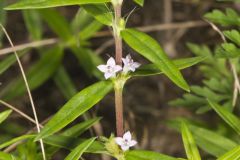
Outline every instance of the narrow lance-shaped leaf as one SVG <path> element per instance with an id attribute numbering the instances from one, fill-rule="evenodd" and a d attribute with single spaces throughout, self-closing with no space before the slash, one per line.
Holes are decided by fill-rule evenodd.
<path id="1" fill-rule="evenodd" d="M 0 62 L 0 75 L 3 73 L 16 62 L 16 58 L 14 54 L 10 54 L 12 55 L 9 55 Z M 18 53 L 18 56 L 21 57 L 26 53 L 28 52 L 24 51 L 20 51 L 22 52 Z"/>
<path id="2" fill-rule="evenodd" d="M 53 117 L 46 125 L 39 134 L 36 138 L 36 140 L 47 137 L 47 136 L 51 135 L 60 130 L 91 108 L 103 98 L 106 94 L 112 90 L 112 83 L 109 81 L 102 81 L 88 87 L 81 91 L 68 101 Z"/>
<path id="3" fill-rule="evenodd" d="M 35 10 L 26 10 L 22 11 L 23 13 L 24 21 L 27 28 L 30 36 L 32 40 L 40 40 L 42 36 L 42 21 L 41 21 L 39 13 Z"/>
<path id="4" fill-rule="evenodd" d="M 136 72 L 134 72 L 133 71 L 132 76 L 146 76 L 162 74 L 163 72 L 159 70 L 159 68 L 154 64 L 146 64 L 148 65 L 144 65 L 137 69 Z M 205 59 L 207 58 L 203 56 L 199 56 L 199 57 L 186 58 L 174 60 L 173 63 L 176 65 L 179 70 L 187 68 L 192 66 L 204 60 Z"/>
<path id="5" fill-rule="evenodd" d="M 218 160 L 239 160 L 240 158 L 240 146 L 236 147 L 225 154 L 217 159 Z"/>
<path id="6" fill-rule="evenodd" d="M 193 135 L 195 139 L 198 146 L 203 150 L 208 153 L 217 157 L 221 156 L 222 155 L 232 149 L 237 146 L 237 143 L 232 140 L 212 131 L 211 130 L 200 127 L 193 124 L 189 124 L 189 128 Z M 186 121 L 190 123 L 187 119 L 182 119 L 182 117 L 179 121 L 179 119 L 168 121 L 168 125 L 180 131 L 180 128 L 182 121 Z M 217 142 L 216 140 L 217 138 Z"/>
<path id="7" fill-rule="evenodd" d="M 124 40 L 135 50 L 143 56 L 152 62 L 165 74 L 176 84 L 180 87 L 187 91 L 189 91 L 189 87 L 182 75 L 178 69 L 174 64 L 167 56 L 163 50 L 155 40 L 146 34 L 133 29 L 126 29 L 120 32 Z"/>
<path id="8" fill-rule="evenodd" d="M 76 147 L 65 159 L 66 160 L 76 160 L 80 159 L 82 155 L 91 145 L 95 140 L 97 138 L 93 138 L 89 139 L 83 142 Z"/>
<path id="9" fill-rule="evenodd" d="M 140 5 L 140 6 L 144 6 L 144 0 L 134 0 L 134 2 Z"/>
<path id="10" fill-rule="evenodd" d="M 195 141 L 187 125 L 185 124 L 187 123 L 182 122 L 181 130 L 182 134 L 182 137 L 186 153 L 189 160 L 201 160 L 201 158 L 197 147 L 195 143 Z"/>
<path id="11" fill-rule="evenodd" d="M 220 106 L 216 103 L 208 99 L 208 101 L 210 105 L 223 120 L 231 127 L 240 135 L 240 119 L 236 116 L 224 108 Z"/>
<path id="12" fill-rule="evenodd" d="M 91 15 L 97 20 L 103 24 L 110 26 L 112 25 L 113 17 L 113 13 L 109 10 L 111 9 L 107 8 L 106 4 L 92 4 L 88 5 L 82 5 L 83 8 Z"/>
<path id="13" fill-rule="evenodd" d="M 179 160 L 176 158 L 172 157 L 158 153 L 150 151 L 136 150 L 132 151 L 130 151 L 126 153 L 126 160 Z"/>
<path id="14" fill-rule="evenodd" d="M 29 135 L 25 134 L 27 135 L 23 135 L 12 139 L 2 144 L 0 144 L 0 149 L 2 149 L 6 147 L 19 141 L 25 140 L 28 139 L 33 138 L 36 136 L 34 135 Z"/>
<path id="15" fill-rule="evenodd" d="M 32 90 L 38 87 L 51 77 L 52 75 L 60 64 L 62 57 L 63 53 L 61 48 L 57 47 L 55 47 L 44 54 L 39 61 L 30 68 L 26 73 L 27 79 L 31 90 Z M 25 93 L 26 89 L 23 79 L 20 75 L 19 77 L 14 80 L 7 85 L 0 93 L 3 98 L 4 99 L 9 100 L 18 96 L 20 96 Z"/>
<path id="16" fill-rule="evenodd" d="M 28 9 L 35 9 L 46 8 L 57 7 L 64 6 L 77 5 L 88 4 L 101 3 L 110 2 L 110 0 L 24 0 L 17 3 L 11 5 L 5 8 L 7 10 L 11 10 Z"/>
<path id="17" fill-rule="evenodd" d="M 6 120 L 9 115 L 11 114 L 12 110 L 7 110 L 5 111 L 0 113 L 0 124 L 5 120 Z"/>
<path id="18" fill-rule="evenodd" d="M 0 160 L 16 160 L 16 158 L 12 155 L 8 153 L 2 152 L 0 152 L 0 156 L 2 159 Z"/>

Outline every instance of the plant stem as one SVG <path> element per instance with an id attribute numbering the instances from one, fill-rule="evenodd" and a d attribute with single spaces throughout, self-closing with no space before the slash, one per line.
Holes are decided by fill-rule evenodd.
<path id="1" fill-rule="evenodd" d="M 115 18 L 113 24 L 113 28 L 115 43 L 115 52 L 116 64 L 122 66 L 122 39 L 120 35 L 120 30 L 121 16 L 122 2 L 119 1 L 120 2 L 114 5 Z M 116 126 L 117 136 L 119 137 L 123 136 L 124 131 L 123 122 L 123 102 L 122 91 L 122 87 L 115 87 L 115 103 L 116 121 Z"/>
<path id="2" fill-rule="evenodd" d="M 122 89 L 115 89 L 115 104 L 116 120 L 116 125 L 117 135 L 118 137 L 122 137 L 124 133 L 123 118 L 123 106 Z"/>
<path id="3" fill-rule="evenodd" d="M 115 49 L 116 63 L 121 66 L 122 66 L 122 38 L 120 36 L 120 29 L 119 29 L 121 18 L 121 9 L 122 5 L 120 4 L 116 4 L 118 5 L 114 6 L 115 16 L 113 31 L 114 30 L 115 47 Z"/>

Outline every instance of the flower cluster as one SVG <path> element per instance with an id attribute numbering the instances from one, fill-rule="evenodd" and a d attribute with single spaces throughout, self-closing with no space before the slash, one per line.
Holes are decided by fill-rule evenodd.
<path id="1" fill-rule="evenodd" d="M 138 143 L 136 142 L 138 141 L 132 140 L 132 136 L 130 132 L 129 131 L 127 132 L 122 136 L 124 137 L 117 137 L 115 138 L 115 142 L 120 146 L 123 151 L 125 151 L 129 150 L 129 148 L 134 146 Z"/>
<path id="2" fill-rule="evenodd" d="M 108 60 L 106 65 L 100 65 L 96 67 L 100 70 L 100 71 L 104 73 L 105 80 L 106 79 L 112 78 L 116 77 L 116 74 L 121 71 L 125 74 L 127 74 L 129 71 L 134 72 L 139 66 L 140 68 L 140 64 L 136 62 L 134 62 L 130 55 L 127 55 L 126 58 L 122 58 L 123 64 L 124 64 L 123 68 L 119 65 L 117 65 L 113 57 L 110 57 Z"/>

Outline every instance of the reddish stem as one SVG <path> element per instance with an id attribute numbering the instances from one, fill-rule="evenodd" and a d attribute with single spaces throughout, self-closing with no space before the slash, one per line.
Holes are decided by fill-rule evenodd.
<path id="1" fill-rule="evenodd" d="M 115 52 L 116 64 L 122 66 L 122 39 L 120 36 L 119 29 L 121 18 L 121 9 L 122 5 L 121 4 L 117 4 L 119 5 L 114 6 L 115 15 L 114 28 L 113 26 L 114 31 L 115 47 Z M 123 118 L 123 103 L 122 90 L 122 86 L 120 87 L 115 87 L 115 103 L 116 121 L 116 127 L 117 135 L 118 137 L 122 137 L 124 133 Z"/>

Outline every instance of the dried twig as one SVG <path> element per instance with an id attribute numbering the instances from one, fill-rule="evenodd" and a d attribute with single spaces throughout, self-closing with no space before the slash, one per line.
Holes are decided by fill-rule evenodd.
<path id="1" fill-rule="evenodd" d="M 200 27 L 208 25 L 208 24 L 203 21 L 190 21 L 188 22 L 181 22 L 165 24 L 152 25 L 148 26 L 141 27 L 137 27 L 140 31 L 147 32 L 161 31 L 165 30 L 182 29 L 187 28 Z M 16 51 L 18 51 L 23 50 L 28 48 L 32 48 L 49 45 L 59 42 L 60 41 L 56 38 L 52 38 L 43 40 L 40 41 L 27 43 L 15 46 Z M 109 31 L 100 31 L 99 33 L 98 31 L 94 37 L 97 38 L 109 36 L 110 36 L 113 34 Z M 7 48 L 0 50 L 0 55 L 3 55 L 8 54 L 13 52 L 13 51 L 12 47 L 8 47 L 10 48 Z"/>
<path id="2" fill-rule="evenodd" d="M 236 69 L 235 65 L 229 60 L 229 62 L 231 67 L 232 73 L 233 71 L 234 81 L 234 85 L 233 98 L 232 105 L 235 106 L 236 104 L 238 92 L 240 93 L 240 84 Z M 216 25 L 211 22 L 206 20 L 206 22 L 208 22 L 212 27 L 221 37 L 223 41 L 224 42 L 226 43 L 227 41 L 224 35 L 221 31 Z"/>
<path id="3" fill-rule="evenodd" d="M 12 41 L 9 35 L 6 30 L 2 24 L 0 24 L 1 27 L 9 42 L 15 55 L 19 66 L 23 77 L 24 81 L 29 97 L 33 112 L 36 125 L 38 133 L 40 133 L 40 127 L 37 115 L 35 106 L 33 100 L 29 86 L 27 80 L 22 64 L 19 58 Z M 46 160 L 46 158 L 44 146 L 42 139 L 40 139 L 41 151 L 42 149 L 43 160 Z"/>
<path id="4" fill-rule="evenodd" d="M 15 107 L 11 105 L 6 102 L 5 102 L 2 100 L 0 100 L 0 103 L 5 106 L 11 109 L 22 116 L 23 117 L 33 123 L 36 124 L 35 120 L 20 110 Z M 40 123 L 40 127 L 42 128 L 43 127 Z"/>

